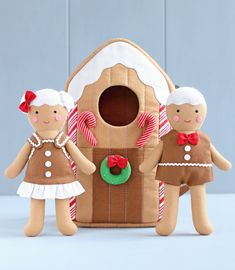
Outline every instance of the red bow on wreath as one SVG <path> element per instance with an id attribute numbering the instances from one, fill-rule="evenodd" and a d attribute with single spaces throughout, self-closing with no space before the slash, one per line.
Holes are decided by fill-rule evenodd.
<path id="1" fill-rule="evenodd" d="M 195 133 L 188 134 L 182 133 L 178 133 L 178 143 L 179 145 L 183 145 L 189 142 L 189 143 L 193 145 L 197 145 L 199 140 L 198 133 L 194 132 Z"/>
<path id="2" fill-rule="evenodd" d="M 30 103 L 36 98 L 36 94 L 33 92 L 29 90 L 27 90 L 25 94 L 25 101 L 20 104 L 19 107 L 20 110 L 26 113 L 28 113 L 28 112 L 30 108 Z"/>
<path id="3" fill-rule="evenodd" d="M 122 169 L 125 169 L 127 166 L 128 162 L 128 158 L 124 158 L 119 155 L 116 155 L 112 156 L 108 156 L 108 167 L 111 168 L 117 166 Z"/>

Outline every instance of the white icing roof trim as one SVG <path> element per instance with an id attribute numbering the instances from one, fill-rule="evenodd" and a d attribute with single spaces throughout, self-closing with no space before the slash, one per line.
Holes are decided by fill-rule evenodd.
<path id="1" fill-rule="evenodd" d="M 167 82 L 165 78 L 155 65 L 140 51 L 136 48 L 128 43 L 120 41 L 111 43 L 111 44 L 105 47 L 94 56 L 74 77 L 69 84 L 68 91 L 73 97 L 76 101 L 79 99 L 86 85 L 91 84 L 98 80 L 101 74 L 104 69 L 109 68 L 119 63 L 124 65 L 129 68 L 135 69 L 141 81 L 145 84 L 153 87 L 155 94 L 156 99 L 162 104 L 165 104 L 169 94 L 169 90 Z"/>
<path id="2" fill-rule="evenodd" d="M 166 105 L 174 104 L 177 105 L 187 104 L 196 105 L 202 105 L 206 106 L 206 102 L 204 97 L 197 89 L 190 87 L 180 87 L 171 93 L 168 98 L 167 101 Z"/>

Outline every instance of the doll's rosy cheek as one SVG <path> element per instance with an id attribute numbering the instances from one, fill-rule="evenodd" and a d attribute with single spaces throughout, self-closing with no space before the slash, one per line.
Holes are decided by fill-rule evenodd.
<path id="1" fill-rule="evenodd" d="M 196 122 L 199 123 L 201 123 L 203 121 L 203 117 L 199 115 L 196 117 Z"/>
<path id="2" fill-rule="evenodd" d="M 38 122 L 38 118 L 35 116 L 34 115 L 31 119 L 31 121 L 35 123 Z"/>
<path id="3" fill-rule="evenodd" d="M 62 119 L 61 115 L 56 115 L 55 118 L 56 121 L 58 122 L 62 120 Z"/>
<path id="4" fill-rule="evenodd" d="M 179 121 L 179 117 L 180 116 L 177 115 L 173 116 L 173 120 L 174 122 L 178 122 Z"/>

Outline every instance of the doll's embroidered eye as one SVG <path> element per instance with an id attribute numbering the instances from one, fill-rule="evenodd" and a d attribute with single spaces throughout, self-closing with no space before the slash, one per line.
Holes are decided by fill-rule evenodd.
<path id="1" fill-rule="evenodd" d="M 180 112 L 180 110 L 178 109 L 175 111 Z"/>
<path id="2" fill-rule="evenodd" d="M 54 113 L 56 114 L 57 112 L 55 109 Z"/>
<path id="3" fill-rule="evenodd" d="M 35 114 L 38 114 L 40 112 L 36 111 L 35 110 Z"/>
<path id="4" fill-rule="evenodd" d="M 200 111 L 196 110 L 194 111 L 197 113 Z"/>

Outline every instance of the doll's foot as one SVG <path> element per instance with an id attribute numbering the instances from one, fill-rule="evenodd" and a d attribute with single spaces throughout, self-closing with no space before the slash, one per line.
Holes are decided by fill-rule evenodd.
<path id="1" fill-rule="evenodd" d="M 167 236 L 169 235 L 174 231 L 175 227 L 174 225 L 167 223 L 161 222 L 161 221 L 157 223 L 156 226 L 156 233 L 160 235 L 161 236 Z"/>
<path id="2" fill-rule="evenodd" d="M 195 226 L 196 231 L 200 234 L 203 235 L 208 235 L 212 233 L 213 232 L 213 228 L 211 224 L 209 223 L 207 224 L 202 224 Z"/>
<path id="3" fill-rule="evenodd" d="M 43 228 L 43 225 L 33 224 L 29 224 L 31 223 L 27 224 L 24 228 L 24 234 L 29 237 L 34 237 L 40 234 Z"/>
<path id="4" fill-rule="evenodd" d="M 59 224 L 57 225 L 59 230 L 63 235 L 67 236 L 71 236 L 75 234 L 78 230 L 77 226 L 71 221 L 72 222 L 67 223 L 69 222 L 63 224 Z"/>

